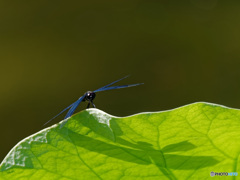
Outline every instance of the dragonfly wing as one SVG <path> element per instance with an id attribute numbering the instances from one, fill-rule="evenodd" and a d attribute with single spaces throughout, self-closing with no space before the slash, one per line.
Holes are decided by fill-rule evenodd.
<path id="1" fill-rule="evenodd" d="M 68 117 L 72 116 L 72 115 L 78 106 L 85 97 L 85 95 L 84 95 L 78 99 L 72 106 L 71 108 L 66 115 L 64 119 L 68 118 Z"/>
<path id="2" fill-rule="evenodd" d="M 103 90 L 101 89 L 104 89 L 122 80 L 128 77 L 130 77 L 128 76 L 130 75 L 126 76 L 109 84 L 98 89 L 92 92 L 98 92 Z"/>
<path id="3" fill-rule="evenodd" d="M 99 89 L 93 92 L 107 91 L 105 90 L 108 90 L 117 89 L 130 87 L 137 86 L 142 84 L 144 83 L 138 83 L 138 84 L 124 85 L 118 86 L 108 87 L 103 89 Z"/>
<path id="4" fill-rule="evenodd" d="M 80 97 L 72 106 L 70 110 L 68 112 L 64 119 L 65 119 L 71 116 L 74 112 L 78 106 L 85 97 L 85 95 L 81 97 Z M 61 124 L 60 129 L 67 123 L 67 120 Z"/>
<path id="5" fill-rule="evenodd" d="M 74 103 L 72 104 L 63 110 L 55 116 L 48 121 L 42 126 L 44 126 L 54 119 L 61 114 L 73 106 Z"/>

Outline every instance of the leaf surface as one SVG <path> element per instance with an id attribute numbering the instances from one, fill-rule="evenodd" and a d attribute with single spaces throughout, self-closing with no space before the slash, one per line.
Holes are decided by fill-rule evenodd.
<path id="1" fill-rule="evenodd" d="M 1 164 L 0 171 L 0 179 L 10 180 L 39 179 L 37 180 L 49 179 L 53 180 L 84 179 L 82 180 L 91 179 L 121 180 L 128 179 L 211 179 L 210 172 L 240 172 L 240 110 L 233 109 L 218 105 L 206 103 L 195 103 L 171 110 L 159 112 L 141 113 L 136 115 L 125 117 L 118 117 L 112 116 L 98 109 L 88 109 L 74 115 L 68 121 L 61 129 L 60 126 L 65 120 L 56 125 L 45 129 L 24 139 L 15 146 L 5 158 Z M 238 176 L 227 177 L 233 179 L 238 179 Z M 218 179 L 224 178 L 220 176 L 213 178 Z"/>

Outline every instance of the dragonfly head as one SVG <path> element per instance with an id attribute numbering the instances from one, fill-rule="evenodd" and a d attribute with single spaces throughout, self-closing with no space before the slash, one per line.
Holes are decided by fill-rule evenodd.
<path id="1" fill-rule="evenodd" d="M 88 101 L 92 102 L 96 96 L 96 94 L 95 93 L 91 91 L 87 91 L 85 94 L 85 96 L 84 101 Z"/>

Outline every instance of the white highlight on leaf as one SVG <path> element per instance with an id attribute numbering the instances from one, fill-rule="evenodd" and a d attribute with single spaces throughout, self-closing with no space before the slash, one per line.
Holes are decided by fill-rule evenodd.
<path id="1" fill-rule="evenodd" d="M 14 146 L 3 161 L 2 160 L 1 166 L 5 165 L 3 167 L 5 170 L 10 168 L 13 166 L 27 167 L 26 166 L 26 162 L 27 158 L 26 155 L 21 151 L 25 151 L 29 149 L 30 152 L 31 144 L 32 142 L 47 143 L 47 135 L 50 130 L 51 127 L 44 129 L 24 139 Z M 30 156 L 29 158 L 31 158 Z"/>
<path id="2" fill-rule="evenodd" d="M 106 124 L 109 128 L 110 126 L 110 121 L 114 116 L 108 114 L 98 109 L 92 108 L 90 109 L 85 110 L 89 112 L 88 113 L 94 117 L 99 123 Z"/>

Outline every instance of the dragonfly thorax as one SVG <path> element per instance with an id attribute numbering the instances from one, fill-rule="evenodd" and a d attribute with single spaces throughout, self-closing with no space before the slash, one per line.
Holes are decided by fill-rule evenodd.
<path id="1" fill-rule="evenodd" d="M 91 91 L 87 91 L 85 94 L 85 97 L 83 101 L 88 101 L 92 102 L 96 96 L 96 94 L 95 93 Z"/>

